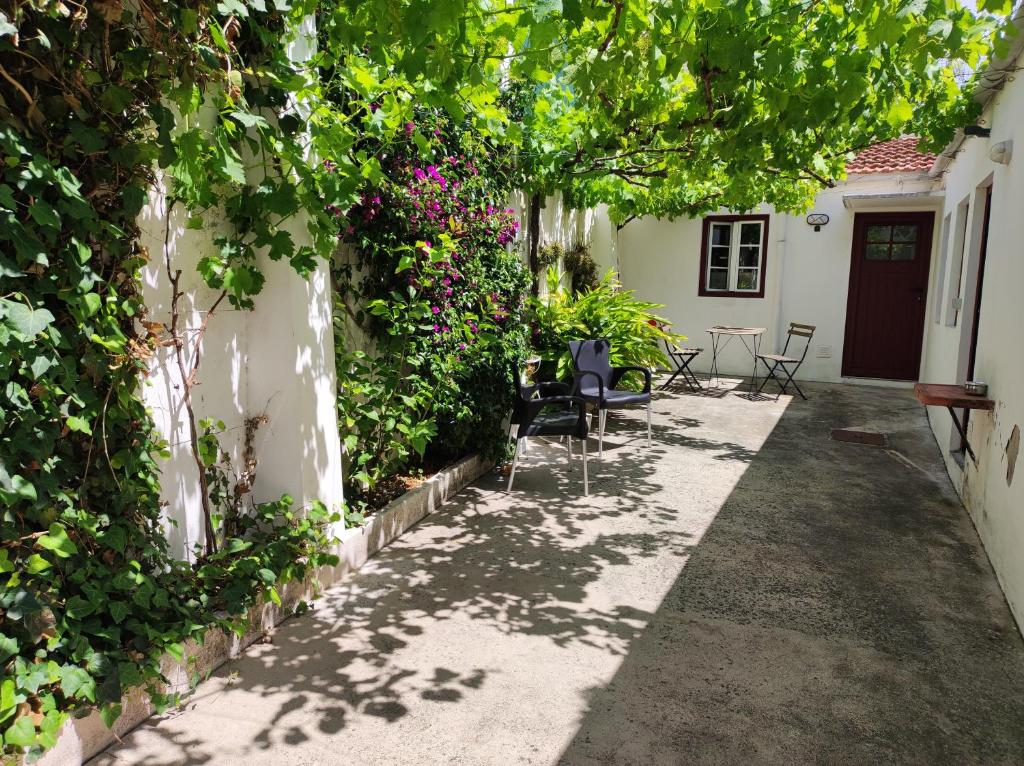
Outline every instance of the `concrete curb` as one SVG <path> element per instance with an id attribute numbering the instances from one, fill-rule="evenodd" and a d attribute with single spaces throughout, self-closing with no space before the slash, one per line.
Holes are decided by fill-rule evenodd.
<path id="1" fill-rule="evenodd" d="M 185 693 L 190 687 L 189 676 L 197 672 L 203 678 L 228 661 L 237 657 L 248 647 L 290 616 L 300 601 L 314 598 L 324 589 L 343 580 L 358 569 L 377 552 L 399 537 L 426 516 L 433 513 L 458 492 L 486 472 L 494 464 L 476 455 L 471 455 L 432 476 L 423 483 L 395 500 L 369 519 L 365 526 L 342 531 L 334 551 L 341 559 L 337 566 L 323 568 L 304 582 L 293 582 L 281 590 L 282 607 L 260 601 L 249 610 L 249 629 L 241 636 L 215 629 L 208 631 L 201 644 L 191 643 L 186 646 L 186 654 L 195 664 L 187 669 L 166 654 L 162 661 L 164 674 L 169 680 L 169 690 Z M 119 738 L 145 721 L 155 713 L 144 690 L 134 689 L 125 694 L 122 715 L 111 730 L 107 728 L 96 712 L 66 722 L 56 745 L 37 762 L 41 766 L 79 766 L 117 742 Z"/>

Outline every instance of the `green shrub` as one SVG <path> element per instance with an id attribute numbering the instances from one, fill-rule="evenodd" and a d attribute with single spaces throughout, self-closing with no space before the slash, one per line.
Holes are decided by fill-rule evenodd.
<path id="1" fill-rule="evenodd" d="M 530 278 L 519 256 L 509 248 L 520 226 L 513 210 L 502 205 L 511 190 L 509 157 L 433 113 L 425 113 L 413 128 L 422 132 L 435 159 L 430 165 L 416 160 L 417 146 L 402 147 L 391 154 L 386 179 L 362 190 L 359 203 L 346 211 L 336 210 L 346 242 L 355 252 L 358 269 L 335 268 L 338 301 L 335 313 L 340 428 L 347 460 L 346 499 L 357 511 L 385 500 L 375 488 L 411 469 L 436 466 L 475 451 L 497 458 L 507 441 L 501 425 L 512 404 L 514 373 L 526 355 L 526 294 Z M 346 347 L 349 323 L 356 323 L 371 340 L 366 352 Z"/>
<path id="2" fill-rule="evenodd" d="M 548 294 L 532 301 L 530 314 L 531 344 L 542 360 L 541 378 L 552 376 L 565 381 L 572 377 L 572 362 L 567 345 L 570 340 L 587 339 L 607 339 L 611 344 L 611 363 L 616 366 L 639 366 L 655 368 L 668 364 L 662 349 L 662 339 L 677 341 L 683 338 L 666 330 L 668 321 L 654 313 L 662 305 L 638 300 L 631 291 L 624 290 L 611 270 L 602 278 L 594 289 L 575 294 L 560 286 L 557 271 L 549 269 L 547 275 Z"/>

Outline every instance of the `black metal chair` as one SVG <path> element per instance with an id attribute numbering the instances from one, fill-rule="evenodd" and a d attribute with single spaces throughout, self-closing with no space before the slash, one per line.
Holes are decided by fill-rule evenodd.
<path id="1" fill-rule="evenodd" d="M 659 391 L 667 388 L 679 375 L 683 376 L 684 380 L 691 389 L 699 391 L 703 390 L 699 380 L 689 366 L 693 359 L 705 350 L 700 347 L 679 347 L 673 344 L 667 339 L 663 339 L 666 355 L 676 368 L 669 378 L 660 386 Z"/>
<path id="2" fill-rule="evenodd" d="M 569 341 L 569 348 L 575 372 L 575 382 L 574 393 L 597 408 L 599 420 L 599 456 L 603 454 L 603 440 L 607 411 L 640 404 L 647 404 L 647 442 L 649 447 L 651 443 L 651 397 L 652 375 L 648 368 L 633 366 L 613 367 L 610 363 L 610 343 L 606 340 Z M 617 386 L 625 374 L 636 370 L 644 375 L 645 383 L 642 391 L 616 390 Z"/>
<path id="3" fill-rule="evenodd" d="M 767 374 L 756 391 L 759 395 L 769 380 L 773 380 L 781 387 L 776 399 L 786 392 L 788 385 L 792 384 L 803 400 L 808 399 L 793 378 L 806 357 L 816 326 L 797 323 L 791 323 L 787 335 L 787 339 L 781 354 L 758 354 L 757 358 L 761 360 L 767 369 Z M 792 340 L 794 336 L 805 338 L 803 350 L 799 357 L 787 355 Z M 775 373 L 783 373 L 787 378 L 784 383 Z"/>
<path id="4" fill-rule="evenodd" d="M 587 444 L 588 430 L 586 404 L 582 397 L 570 395 L 569 385 L 553 382 L 524 385 L 517 379 L 516 383 L 517 395 L 513 406 L 512 423 L 516 425 L 516 445 L 507 490 L 511 492 L 522 446 L 526 438 L 532 436 L 567 436 L 568 466 L 572 470 L 572 438 L 579 438 L 582 443 L 582 453 L 584 497 L 589 495 L 587 459 Z M 556 392 L 552 394 L 543 395 L 547 392 Z"/>

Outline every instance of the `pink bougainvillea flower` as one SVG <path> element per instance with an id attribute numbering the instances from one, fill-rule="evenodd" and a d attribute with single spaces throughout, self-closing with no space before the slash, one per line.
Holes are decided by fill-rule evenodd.
<path id="1" fill-rule="evenodd" d="M 413 171 L 415 178 L 420 181 L 425 180 L 427 176 L 426 175 L 423 170 L 417 167 Z"/>
<path id="2" fill-rule="evenodd" d="M 415 129 L 415 125 L 412 121 L 405 123 L 405 131 L 406 135 L 411 137 Z"/>
<path id="3" fill-rule="evenodd" d="M 432 305 L 431 310 L 434 315 L 436 315 L 440 313 L 440 308 L 437 306 L 433 306 Z"/>

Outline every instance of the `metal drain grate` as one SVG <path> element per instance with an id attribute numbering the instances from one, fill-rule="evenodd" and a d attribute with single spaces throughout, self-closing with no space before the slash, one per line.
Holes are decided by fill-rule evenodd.
<path id="1" fill-rule="evenodd" d="M 831 438 L 836 441 L 882 447 L 887 446 L 887 435 L 883 433 L 878 433 L 855 430 L 839 429 L 832 429 L 831 434 Z"/>

